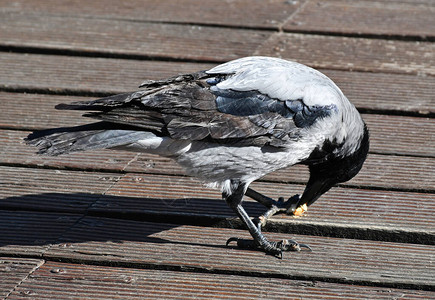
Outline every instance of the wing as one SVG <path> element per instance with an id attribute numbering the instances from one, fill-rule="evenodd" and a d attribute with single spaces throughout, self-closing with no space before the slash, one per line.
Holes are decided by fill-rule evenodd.
<path id="1" fill-rule="evenodd" d="M 292 98 L 274 97 L 274 86 L 268 89 L 258 83 L 262 75 L 268 67 L 256 65 L 240 72 L 235 66 L 231 68 L 227 67 L 215 68 L 208 71 L 182 75 L 159 81 L 147 81 L 140 86 L 144 89 L 137 92 L 117 95 L 96 100 L 58 105 L 58 109 L 76 109 L 94 111 L 84 115 L 113 123 L 130 125 L 144 130 L 151 131 L 161 136 L 169 136 L 174 139 L 197 140 L 207 140 L 219 143 L 234 143 L 240 145 L 271 145 L 277 147 L 283 147 L 289 142 L 298 139 L 302 128 L 311 126 L 319 119 L 327 117 L 336 108 L 334 104 L 320 105 L 306 105 L 303 95 L 299 94 Z M 266 72 L 272 73 L 273 69 Z"/>

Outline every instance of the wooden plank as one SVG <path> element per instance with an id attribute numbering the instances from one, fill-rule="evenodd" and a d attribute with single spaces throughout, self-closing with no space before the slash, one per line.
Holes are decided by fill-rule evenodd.
<path id="1" fill-rule="evenodd" d="M 435 161 L 431 158 L 370 154 L 367 159 L 361 172 L 350 181 L 341 185 L 346 186 L 351 186 L 390 189 L 400 189 L 418 191 L 433 192 L 435 184 L 434 179 Z M 154 155 L 142 153 L 124 169 L 128 172 L 143 172 L 159 174 L 179 174 L 180 167 L 173 162 L 164 159 Z M 261 179 L 266 181 L 288 183 L 306 183 L 309 175 L 308 170 L 305 166 L 299 165 L 283 169 L 268 174 Z M 165 170 L 170 170 L 166 173 Z"/>
<path id="2" fill-rule="evenodd" d="M 293 278 L 349 283 L 364 283 L 416 288 L 434 289 L 433 275 L 435 271 L 434 261 L 435 246 L 367 241 L 279 234 L 268 234 L 270 239 L 291 238 L 310 244 L 313 248 L 313 252 L 286 253 L 281 261 L 258 251 L 241 250 L 225 247 L 225 242 L 229 236 L 248 237 L 247 232 L 233 229 L 211 228 L 154 223 L 86 217 L 64 235 L 60 243 L 51 247 L 45 254 L 46 259 L 72 259 L 82 262 L 90 261 L 99 263 L 112 264 L 119 263 L 137 267 L 154 265 L 172 267 L 189 270 L 213 270 L 213 272 L 230 272 L 268 277 Z"/>
<path id="3" fill-rule="evenodd" d="M 57 127 L 66 127 L 86 124 L 90 122 L 90 119 L 81 117 L 84 112 L 68 110 L 57 110 L 53 107 L 60 103 L 68 103 L 76 101 L 90 100 L 90 97 L 82 97 L 66 96 L 39 94 L 16 93 L 0 92 L 0 101 L 2 109 L 0 112 L 0 127 L 5 128 L 38 130 Z"/>
<path id="4" fill-rule="evenodd" d="M 110 55 L 126 55 L 144 57 L 218 62 L 230 60 L 248 55 L 266 39 L 270 36 L 271 32 L 267 31 L 245 30 L 230 28 L 209 27 L 196 25 L 189 25 L 135 22 L 113 19 L 90 18 L 74 16 L 58 16 L 0 12 L 0 38 L 2 46 L 12 47 L 27 47 L 45 49 L 56 49 L 76 51 L 90 53 L 102 53 Z"/>
<path id="5" fill-rule="evenodd" d="M 4 167 L 0 166 L 0 208 L 4 209 L 21 210 L 28 210 L 77 213 L 85 213 L 89 206 L 93 203 L 120 178 L 121 174 L 80 172 L 12 167 Z"/>
<path id="6" fill-rule="evenodd" d="M 435 68 L 433 67 L 435 46 L 431 43 L 377 40 L 373 39 L 280 33 L 272 34 L 268 32 L 225 28 L 203 27 L 187 25 L 157 24 L 98 19 L 29 15 L 2 13 L 1 39 L 3 46 L 24 47 L 67 50 L 94 53 L 104 53 L 108 55 L 126 55 L 144 57 L 152 57 L 217 62 L 221 62 L 253 54 L 275 56 L 289 58 L 319 68 L 326 68 L 352 70 L 435 75 Z"/>
<path id="7" fill-rule="evenodd" d="M 343 188 L 334 188 L 316 202 L 302 218 L 280 215 L 273 217 L 269 223 L 270 227 L 283 232 L 299 232 L 351 238 L 372 239 L 399 239 L 407 242 L 435 244 L 435 221 L 433 217 L 435 211 L 434 194 L 367 190 Z M 200 219 L 204 222 L 217 222 L 227 218 L 234 218 L 235 214 L 230 210 L 222 199 L 219 191 L 205 187 L 197 180 L 187 177 L 167 176 L 136 174 L 132 173 L 125 176 L 107 191 L 104 196 L 98 199 L 89 210 L 90 213 L 106 214 L 144 219 L 150 218 L 157 219 L 179 220 L 190 223 Z M 304 185 L 270 183 L 266 182 L 254 182 L 250 187 L 274 199 L 281 197 L 288 198 L 303 191 Z M 245 196 L 244 206 L 250 216 L 255 217 L 263 213 L 266 208 Z"/>
<path id="8" fill-rule="evenodd" d="M 18 258 L 0 257 L 0 297 L 5 300 L 28 276 L 43 264 L 43 261 L 34 259 Z"/>
<path id="9" fill-rule="evenodd" d="M 403 297 L 409 299 L 426 299 L 435 297 L 435 293 L 426 291 L 395 289 L 319 282 L 231 275 L 139 269 L 47 262 L 35 272 L 12 293 L 8 299 L 19 299 L 24 298 L 26 294 L 34 297 L 46 299 L 72 298 L 95 299 L 99 298 L 110 299 L 119 298 L 142 299 L 146 293 L 146 299 L 178 299 L 182 298 L 209 299 L 282 299 L 290 297 L 312 298 L 319 298 L 330 297 L 335 299 L 364 298 L 389 299 Z"/>
<path id="10" fill-rule="evenodd" d="M 255 52 L 256 55 L 274 56 L 294 60 L 318 68 L 362 71 L 426 75 L 435 76 L 435 44 L 431 43 L 358 38 L 317 35 L 310 35 L 291 33 L 275 33 L 272 37 L 262 44 Z"/>
<path id="11" fill-rule="evenodd" d="M 0 89 L 41 90 L 45 92 L 67 93 L 74 94 L 100 93 L 109 94 L 137 90 L 137 86 L 145 79 L 160 79 L 182 73 L 193 72 L 210 68 L 215 64 L 206 64 L 148 61 L 83 57 L 30 54 L 3 53 L 0 57 Z M 370 110 L 404 111 L 418 113 L 435 113 L 435 88 L 435 78 L 397 74 L 384 74 L 322 70 L 338 84 L 351 101 L 359 107 Z"/>
<path id="12" fill-rule="evenodd" d="M 60 168 L 70 168 L 82 170 L 106 170 L 116 172 L 124 171 L 129 172 L 142 172 L 156 174 L 184 174 L 183 169 L 170 159 L 144 153 L 138 155 L 132 152 L 105 150 L 98 150 L 53 157 L 40 156 L 34 153 L 35 149 L 19 142 L 26 136 L 28 132 L 8 130 L 0 130 L 0 141 L 5 141 L 0 144 L 0 162 L 9 165 L 46 166 Z M 391 189 L 400 189 L 433 192 L 435 184 L 434 180 L 435 160 L 429 157 L 417 157 L 370 154 L 361 172 L 353 179 L 343 185 Z M 290 168 L 283 169 L 266 175 L 263 179 L 267 181 L 282 182 L 305 183 L 308 179 L 308 172 L 306 166 L 297 165 Z"/>
<path id="13" fill-rule="evenodd" d="M 329 1 L 325 2 L 313 1 L 309 1 L 283 25 L 283 30 L 307 32 L 319 32 L 341 34 L 373 35 L 401 37 L 431 38 L 435 37 L 435 20 L 433 17 L 435 13 L 435 5 L 427 3 L 426 5 L 413 3 L 408 3 L 364 1 Z"/>
<path id="14" fill-rule="evenodd" d="M 435 178 L 433 175 L 435 170 L 435 160 L 432 158 L 369 154 L 368 158 L 359 174 L 348 182 L 341 184 L 344 186 L 353 186 L 370 188 L 393 189 L 434 192 Z M 267 175 L 262 179 L 279 182 L 305 182 L 308 178 L 308 170 L 303 166 L 297 165 L 290 168 L 282 169 Z"/>
<path id="15" fill-rule="evenodd" d="M 321 70 L 333 80 L 342 90 L 347 97 L 359 108 L 370 111 L 385 110 L 397 113 L 406 112 L 412 112 L 422 114 L 435 114 L 435 88 L 435 77 L 414 76 L 399 74 L 370 73 L 358 72 L 350 72 L 334 70 Z"/>
<path id="16" fill-rule="evenodd" d="M 435 126 L 435 119 L 431 118 L 422 118 L 399 116 L 386 115 L 368 114 L 363 114 L 363 117 L 370 131 L 370 152 L 397 155 L 417 155 L 434 157 L 435 155 Z"/>
<path id="17" fill-rule="evenodd" d="M 219 190 L 208 188 L 198 180 L 190 177 L 171 176 L 161 175 L 151 175 L 136 173 L 127 173 L 118 183 L 114 185 L 88 210 L 93 213 L 97 212 L 102 213 L 133 215 L 150 214 L 172 216 L 175 218 L 182 216 L 190 216 L 198 218 L 208 217 L 221 219 L 235 216 L 222 199 L 221 194 Z M 254 214 L 259 214 L 264 211 L 264 207 L 253 201 L 248 201 L 245 205 L 249 213 Z"/>
<path id="18" fill-rule="evenodd" d="M 80 117 L 83 112 L 78 111 L 56 110 L 54 108 L 55 104 L 92 99 L 89 97 L 77 97 L 53 95 L 9 93 L 5 92 L 0 92 L 0 100 L 3 109 L 0 112 L 0 127 L 6 128 L 31 130 L 56 127 L 71 126 L 79 125 L 92 122 L 94 120 Z M 399 116 L 370 114 L 363 114 L 364 121 L 366 121 L 370 131 L 371 145 L 371 151 L 376 153 L 391 154 L 427 156 L 435 157 L 435 140 L 431 137 L 435 136 L 435 119 L 429 118 Z"/>
<path id="19" fill-rule="evenodd" d="M 51 212 L 83 213 L 90 207 L 90 212 L 97 214 L 123 215 L 137 218 L 141 216 L 164 216 L 186 222 L 190 218 L 208 223 L 234 217 L 234 214 L 221 199 L 220 192 L 203 186 L 198 180 L 188 177 L 135 174 L 122 175 L 107 173 L 96 173 L 22 168 L 0 167 L 1 196 L 0 205 L 3 209 L 21 209 Z M 351 237 L 356 234 L 360 234 L 359 238 L 373 238 L 373 234 L 381 231 L 388 232 L 392 236 L 397 236 L 396 232 L 401 232 L 405 241 L 422 242 L 435 236 L 433 215 L 435 211 L 434 194 L 382 191 L 335 188 L 320 199 L 309 211 L 306 217 L 300 219 L 287 216 L 278 216 L 270 223 L 272 227 L 280 226 L 301 232 L 320 233 L 327 235 Z M 271 182 L 256 182 L 251 187 L 275 199 L 281 196 L 287 198 L 295 194 L 303 192 L 304 185 L 279 184 Z M 253 201 L 246 199 L 245 207 L 251 216 L 257 216 L 264 212 L 264 207 Z M 355 230 L 345 231 L 350 226 Z"/>
<path id="20" fill-rule="evenodd" d="M 52 213 L 25 212 L 0 210 L 0 255 L 10 255 L 41 256 L 49 247 L 53 243 L 82 216 L 80 215 Z"/>
<path id="21" fill-rule="evenodd" d="M 6 2 L 1 4 L 0 10 L 6 12 L 20 12 L 47 15 L 66 15 L 142 21 L 148 21 L 206 24 L 215 25 L 277 29 L 300 5 L 304 1 L 288 1 L 274 0 L 260 1 L 238 0 L 226 2 L 224 6 L 220 0 L 212 0 L 199 4 L 194 0 L 184 0 L 172 2 L 153 0 L 135 0 L 121 1 L 109 0 L 102 3 L 77 0 L 60 3 L 54 0 L 44 1 L 20 0 L 12 3 Z"/>
<path id="22" fill-rule="evenodd" d="M 109 94 L 137 90 L 139 85 L 146 79 L 160 79 L 183 73 L 188 73 L 211 68 L 214 64 L 208 64 L 150 61 L 84 57 L 28 54 L 3 53 L 0 57 L 0 88 L 15 89 L 33 89 L 59 93 L 100 93 Z"/>

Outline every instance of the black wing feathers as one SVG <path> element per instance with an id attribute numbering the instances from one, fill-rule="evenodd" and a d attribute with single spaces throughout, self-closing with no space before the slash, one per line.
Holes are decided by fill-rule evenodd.
<path id="1" fill-rule="evenodd" d="M 331 107 L 307 107 L 302 100 L 290 100 L 284 101 L 269 97 L 256 91 L 236 91 L 219 89 L 216 85 L 228 75 L 220 75 L 212 77 L 204 72 L 182 75 L 159 81 L 146 81 L 141 86 L 145 90 L 102 98 L 97 100 L 57 105 L 58 109 L 73 109 L 94 111 L 84 115 L 117 124 L 123 124 L 150 131 L 160 135 L 168 135 L 175 139 L 203 140 L 203 139 L 226 143 L 232 139 L 234 143 L 271 145 L 278 147 L 284 146 L 286 141 L 297 138 L 301 128 L 312 125 L 320 117 L 325 117 L 330 113 Z"/>

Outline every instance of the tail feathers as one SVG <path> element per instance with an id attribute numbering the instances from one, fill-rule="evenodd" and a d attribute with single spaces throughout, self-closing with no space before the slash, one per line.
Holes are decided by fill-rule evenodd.
<path id="1" fill-rule="evenodd" d="M 106 111 L 118 106 L 125 104 L 133 100 L 141 97 L 150 92 L 144 91 L 136 91 L 138 92 L 133 92 L 114 95 L 95 100 L 87 101 L 79 101 L 66 104 L 62 103 L 55 106 L 56 109 L 63 110 L 75 110 L 98 111 Z"/>
<path id="2" fill-rule="evenodd" d="M 87 150 L 98 149 L 111 148 L 119 146 L 127 145 L 141 139 L 146 139 L 150 136 L 155 137 L 155 135 L 149 132 L 140 131 L 128 129 L 118 129 L 109 123 L 101 122 L 82 126 L 53 129 L 38 131 L 31 134 L 24 140 L 28 144 L 38 147 L 38 154 L 43 154 L 51 156 L 55 156 L 68 153 Z"/>

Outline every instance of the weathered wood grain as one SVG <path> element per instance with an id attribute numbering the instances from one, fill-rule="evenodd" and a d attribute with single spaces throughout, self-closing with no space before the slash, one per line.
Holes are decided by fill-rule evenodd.
<path id="1" fill-rule="evenodd" d="M 256 55 L 274 56 L 294 60 L 318 68 L 378 72 L 413 74 L 417 74 L 435 76 L 435 44 L 431 43 L 358 38 L 317 35 L 309 35 L 293 33 L 275 33 L 255 51 Z"/>
<path id="2" fill-rule="evenodd" d="M 306 32 L 318 32 L 340 34 L 375 35 L 401 37 L 430 38 L 434 37 L 435 20 L 433 17 L 435 13 L 435 6 L 430 4 L 404 3 L 397 2 L 373 1 L 308 1 L 304 6 L 284 24 L 283 30 Z"/>
<path id="3" fill-rule="evenodd" d="M 47 213 L 10 211 L 0 210 L 0 255 L 5 256 L 36 256 L 40 257 L 48 248 L 54 242 L 69 228 L 78 221 L 81 216 L 77 215 L 61 213 Z"/>
<path id="4" fill-rule="evenodd" d="M 26 145 L 20 141 L 29 133 L 24 131 L 0 130 L 0 163 L 11 165 L 41 166 L 85 170 L 105 170 L 115 172 L 140 172 L 156 174 L 184 174 L 182 168 L 170 159 L 144 153 L 138 154 L 131 152 L 107 150 L 98 150 L 74 153 L 67 155 L 52 157 L 42 156 L 35 154 L 35 148 Z M 434 192 L 435 180 L 434 174 L 435 166 L 435 160 L 429 157 L 417 157 L 370 154 L 361 172 L 353 179 L 343 185 L 389 189 L 398 189 Z M 282 169 L 267 175 L 262 179 L 269 181 L 276 182 L 305 183 L 308 179 L 308 171 L 306 167 L 301 165 L 297 165 L 290 168 Z"/>
<path id="5" fill-rule="evenodd" d="M 0 297 L 5 300 L 27 277 L 32 272 L 43 264 L 43 260 L 17 258 L 0 257 Z"/>
<path id="6" fill-rule="evenodd" d="M 139 85 L 146 79 L 161 79 L 183 73 L 193 72 L 210 68 L 216 64 L 179 63 L 173 62 L 149 61 L 84 57 L 31 54 L 2 53 L 0 57 L 0 80 L 2 88 L 15 89 L 41 89 L 49 92 L 66 93 L 116 93 L 137 90 Z"/>
<path id="7" fill-rule="evenodd" d="M 0 209 L 23 210 L 80 213 L 85 213 L 89 206 L 93 203 L 117 181 L 123 175 L 117 174 L 89 172 L 76 172 L 60 170 L 35 169 L 31 168 L 8 167 L 0 167 Z"/>
<path id="8" fill-rule="evenodd" d="M 322 70 L 321 71 L 331 78 L 342 90 L 349 100 L 359 108 L 368 111 L 381 111 L 385 110 L 389 113 L 402 114 L 406 112 L 416 113 L 424 115 L 435 113 L 435 78 L 427 76 L 417 76 L 398 74 L 372 73 L 358 72 L 350 72 L 335 70 Z"/>
<path id="9" fill-rule="evenodd" d="M 2 17 L 0 38 L 3 46 L 25 47 L 66 50 L 113 55 L 126 55 L 144 57 L 151 57 L 214 62 L 221 62 L 254 54 L 276 56 L 292 59 L 319 68 L 327 68 L 351 70 L 435 75 L 435 70 L 433 66 L 435 46 L 431 43 L 340 37 L 286 33 L 271 33 L 262 31 L 166 24 L 155 24 L 114 20 L 30 15 L 3 13 Z"/>
<path id="10" fill-rule="evenodd" d="M 80 117 L 83 112 L 75 111 L 55 110 L 54 105 L 61 103 L 67 103 L 75 101 L 82 101 L 92 99 L 91 97 L 77 97 L 39 94 L 27 94 L 0 92 L 0 100 L 3 109 L 0 112 L 0 127 L 4 128 L 33 130 L 50 128 L 55 127 L 74 126 L 92 122 L 92 119 Z M 435 157 L 435 140 L 431 137 L 435 136 L 435 120 L 431 118 L 411 117 L 386 115 L 372 114 L 363 114 L 363 117 L 367 123 L 370 131 L 371 143 L 371 151 L 376 153 L 408 155 L 427 156 Z"/>
<path id="11" fill-rule="evenodd" d="M 435 180 L 434 174 L 435 170 L 435 160 L 431 158 L 387 155 L 369 154 L 367 159 L 362 169 L 357 176 L 342 185 L 364 187 L 368 188 L 397 189 L 434 192 Z M 308 170 L 303 166 L 296 165 L 290 168 L 282 169 L 267 175 L 262 179 L 279 182 L 300 182 L 308 179 Z"/>
<path id="12" fill-rule="evenodd" d="M 399 116 L 371 114 L 363 114 L 363 117 L 370 131 L 370 152 L 398 155 L 417 155 L 435 157 L 435 138 L 435 119 L 431 118 L 422 118 Z"/>
<path id="13" fill-rule="evenodd" d="M 82 213 L 89 212 L 93 214 L 141 218 L 163 219 L 169 222 L 185 222 L 192 223 L 196 220 L 209 224 L 222 221 L 235 216 L 222 199 L 219 191 L 207 188 L 198 181 L 189 177 L 170 176 L 133 173 L 125 175 L 119 174 L 4 167 L 0 167 L 0 207 L 4 209 L 55 212 Z M 400 240 L 422 243 L 435 243 L 435 224 L 432 216 L 435 211 L 434 194 L 401 192 L 364 190 L 345 188 L 334 188 L 313 205 L 304 218 L 294 218 L 285 215 L 274 217 L 269 224 L 274 228 L 281 226 L 281 230 L 291 230 L 299 232 L 332 236 L 355 237 L 366 239 L 398 239 L 400 234 Z M 254 182 L 251 187 L 275 199 L 281 196 L 287 198 L 297 193 L 302 194 L 304 185 L 280 184 L 272 182 Z M 244 206 L 251 216 L 257 216 L 264 212 L 266 208 L 246 197 Z M 378 235 L 383 232 L 384 238 Z M 220 226 L 227 226 L 225 222 Z"/>
<path id="14" fill-rule="evenodd" d="M 136 90 L 139 84 L 146 79 L 160 79 L 182 73 L 187 73 L 211 68 L 215 64 L 206 64 L 118 59 L 82 57 L 32 54 L 1 53 L 0 58 L 0 89 L 19 90 L 33 90 L 52 93 L 86 94 L 93 93 L 113 94 Z M 387 74 L 322 70 L 336 82 L 343 90 L 347 97 L 359 107 L 368 110 L 384 110 L 398 112 L 402 111 L 427 114 L 434 113 L 435 101 L 435 78 L 397 74 Z"/>
<path id="15" fill-rule="evenodd" d="M 285 215 L 279 215 L 271 219 L 271 227 L 283 226 L 280 231 L 290 230 L 314 234 L 352 238 L 377 239 L 383 237 L 373 235 L 382 232 L 386 240 L 399 239 L 403 241 L 409 241 L 435 244 L 435 221 L 432 216 L 435 212 L 434 194 L 368 190 L 344 188 L 333 188 L 312 206 L 303 218 L 292 217 Z M 137 220 L 142 214 L 144 219 L 149 216 L 170 221 L 182 219 L 183 222 L 200 219 L 204 222 L 217 222 L 225 218 L 234 218 L 235 214 L 230 210 L 222 199 L 219 191 L 202 186 L 200 182 L 192 178 L 184 177 L 137 174 L 132 173 L 123 177 L 90 207 L 90 212 L 102 215 L 106 213 L 121 216 L 134 216 Z M 274 199 L 281 197 L 288 198 L 303 191 L 304 185 L 284 184 L 261 182 L 254 182 L 250 187 Z M 249 214 L 253 217 L 259 216 L 266 210 L 263 206 L 245 196 L 244 206 Z"/>
<path id="16" fill-rule="evenodd" d="M 82 117 L 83 112 L 68 110 L 57 110 L 53 107 L 60 103 L 68 103 L 76 101 L 82 101 L 91 99 L 91 97 L 81 97 L 38 94 L 16 93 L 0 92 L 0 102 L 2 108 L 0 112 L 0 127 L 7 128 L 25 130 L 38 130 L 57 127 L 66 127 L 86 124 L 92 120 Z"/>
<path id="17" fill-rule="evenodd" d="M 295 297 L 315 299 L 322 299 L 326 296 L 336 299 L 363 298 L 389 299 L 403 297 L 417 299 L 424 299 L 435 297 L 435 293 L 426 291 L 395 289 L 309 281 L 300 281 L 284 279 L 201 273 L 158 270 L 136 269 L 85 265 L 51 262 L 47 262 L 22 283 L 7 299 L 19 299 L 31 297 L 47 299 L 72 298 L 103 299 L 125 298 L 132 299 L 143 299 L 146 293 L 146 299 L 178 299 L 182 298 L 209 299 L 284 299 L 290 297 Z"/>
<path id="18" fill-rule="evenodd" d="M 0 87 L 11 89 L 33 89 L 59 93 L 118 93 L 137 90 L 139 85 L 146 79 L 161 79 L 183 73 L 188 73 L 211 68 L 214 64 L 181 63 L 173 62 L 149 61 L 84 57 L 30 54 L 3 53 L 0 57 Z"/>
<path id="19" fill-rule="evenodd" d="M 347 1 L 258 1 L 238 0 L 224 2 L 183 0 L 172 3 L 152 0 L 136 0 L 100 2 L 40 0 L 16 0 L 0 4 L 0 171 L 0 255 L 20 257 L 0 259 L 0 295 L 10 299 L 33 298 L 155 298 L 199 297 L 244 298 L 403 298 L 434 299 L 435 250 L 434 195 L 435 177 L 434 152 L 435 63 L 433 37 L 433 4 L 431 0 Z M 226 238 L 233 236 L 249 237 L 248 232 L 221 227 L 240 227 L 218 192 L 203 187 L 194 179 L 181 175 L 183 170 L 170 160 L 151 155 L 111 151 L 95 151 L 54 158 L 37 157 L 31 148 L 19 142 L 31 129 L 86 123 L 77 112 L 54 112 L 53 104 L 83 99 L 71 95 L 96 96 L 135 90 L 144 79 L 154 79 L 205 69 L 227 60 L 253 54 L 282 56 L 319 68 L 337 83 L 363 113 L 372 133 L 372 151 L 362 172 L 346 185 L 332 189 L 310 208 L 305 217 L 297 218 L 281 215 L 274 217 L 265 229 L 282 233 L 265 233 L 273 240 L 292 237 L 313 247 L 314 252 L 287 253 L 282 261 L 258 252 L 225 247 Z M 307 176 L 306 168 L 296 167 L 271 174 L 251 187 L 274 198 L 302 192 Z M 251 215 L 259 214 L 264 208 L 247 198 L 245 204 Z M 29 255 L 50 261 L 28 260 Z M 72 261 L 77 264 L 63 264 L 52 260 Z M 205 227 L 216 221 L 221 228 Z M 290 236 L 287 232 L 303 234 Z"/>
<path id="20" fill-rule="evenodd" d="M 161 1 L 155 0 L 137 0 L 119 1 L 111 0 L 103 2 L 90 2 L 82 0 L 65 1 L 45 0 L 21 0 L 1 3 L 0 10 L 7 13 L 17 12 L 47 15 L 99 17 L 98 18 L 144 21 L 188 23 L 229 26 L 277 29 L 300 5 L 303 1 L 287 1 L 276 0 L 258 1 L 242 0 L 228 1 L 210 0 L 199 5 L 196 0 Z"/>
<path id="21" fill-rule="evenodd" d="M 326 281 L 334 281 L 358 283 L 383 284 L 433 289 L 434 285 L 433 281 L 435 246 L 391 243 L 305 236 L 292 236 L 285 234 L 267 234 L 271 239 L 292 238 L 308 243 L 313 247 L 314 252 L 287 253 L 282 260 L 274 259 L 259 251 L 242 250 L 225 247 L 225 240 L 230 236 L 248 237 L 247 232 L 238 230 L 164 224 L 86 217 L 64 235 L 59 244 L 51 247 L 44 255 L 47 259 L 56 259 L 60 258 L 111 264 L 115 261 L 119 263 L 140 266 L 156 265 L 174 267 L 183 269 L 208 270 L 275 277 L 302 278 Z"/>
<path id="22" fill-rule="evenodd" d="M 0 45 L 26 48 L 57 49 L 93 53 L 102 53 L 112 55 L 132 56 L 159 58 L 219 62 L 250 55 L 262 42 L 270 36 L 271 32 L 267 31 L 243 30 L 232 28 L 221 28 L 192 25 L 134 22 L 114 19 L 87 18 L 75 16 L 58 16 L 0 12 Z"/>
<path id="23" fill-rule="evenodd" d="M 343 186 L 354 186 L 370 188 L 393 189 L 399 189 L 434 192 L 434 179 L 435 161 L 431 158 L 370 154 L 367 159 L 360 173 L 350 181 L 343 184 Z M 157 174 L 165 174 L 162 170 L 170 170 L 168 174 L 177 174 L 180 168 L 174 163 L 149 154 L 140 154 L 138 158 L 131 162 L 125 169 L 127 172 L 149 172 Z M 291 183 L 305 183 L 308 179 L 308 170 L 305 166 L 297 165 L 292 167 L 279 170 L 269 174 L 262 178 L 262 180 L 274 182 Z M 160 161 L 163 165 L 159 165 Z"/>

